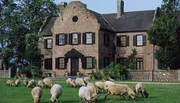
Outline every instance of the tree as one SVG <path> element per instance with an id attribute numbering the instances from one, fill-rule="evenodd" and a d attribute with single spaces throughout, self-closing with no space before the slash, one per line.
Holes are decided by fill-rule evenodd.
<path id="1" fill-rule="evenodd" d="M 160 15 L 153 23 L 151 27 L 148 32 L 148 38 L 151 44 L 158 46 L 158 48 L 159 49 L 155 50 L 155 57 L 158 61 L 160 70 L 161 69 L 165 69 L 170 68 L 177 69 L 173 66 L 175 65 L 178 66 L 174 63 L 180 58 L 180 48 L 179 46 L 180 42 L 178 38 L 180 28 L 180 24 L 177 18 L 178 16 L 179 7 L 180 5 L 179 0 L 163 0 L 163 5 L 162 3 Z"/>

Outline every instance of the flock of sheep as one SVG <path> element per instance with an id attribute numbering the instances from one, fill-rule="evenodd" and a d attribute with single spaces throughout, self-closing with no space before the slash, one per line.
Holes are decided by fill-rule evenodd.
<path id="1" fill-rule="evenodd" d="M 143 83 L 137 83 L 134 90 L 127 85 L 123 84 L 118 84 L 114 82 L 110 81 L 101 82 L 99 81 L 94 83 L 90 82 L 90 78 L 89 77 L 81 78 L 77 77 L 76 79 L 67 78 L 66 82 L 68 85 L 68 87 L 74 87 L 72 88 L 78 87 L 79 89 L 78 95 L 81 99 L 80 100 L 85 102 L 92 103 L 90 102 L 95 102 L 98 100 L 98 96 L 100 92 L 107 92 L 107 93 L 104 98 L 106 101 L 107 96 L 111 94 L 114 99 L 114 95 L 117 95 L 124 98 L 125 99 L 127 99 L 127 97 L 134 99 L 138 96 L 138 95 L 140 92 L 143 98 L 148 98 L 148 94 L 149 95 L 145 89 L 145 87 Z M 50 101 L 53 103 L 58 103 L 58 99 L 62 94 L 62 86 L 58 84 L 53 84 L 51 79 L 47 78 L 42 79 L 44 80 L 39 80 L 37 86 L 34 80 L 30 80 L 29 83 L 27 80 L 23 80 L 23 84 L 29 88 L 33 88 L 31 92 L 34 102 L 35 103 L 40 103 L 40 101 L 43 91 L 42 93 L 42 88 L 49 87 L 47 88 L 51 88 L 50 91 L 51 96 Z M 13 80 L 7 80 L 6 85 L 9 86 L 18 86 L 21 84 L 21 80 L 19 79 L 18 79 L 14 82 Z"/>

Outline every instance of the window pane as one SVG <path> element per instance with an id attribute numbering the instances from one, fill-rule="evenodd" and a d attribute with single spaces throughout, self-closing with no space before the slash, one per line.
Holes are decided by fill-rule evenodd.
<path id="1" fill-rule="evenodd" d="M 86 44 L 92 44 L 92 33 L 86 33 Z"/>
<path id="2" fill-rule="evenodd" d="M 143 68 L 143 58 L 137 58 L 136 61 L 136 69 L 138 70 L 142 70 Z"/>
<path id="3" fill-rule="evenodd" d="M 65 63 L 64 58 L 60 58 L 59 61 L 59 67 L 61 68 L 65 68 L 65 66 L 64 63 L 65 65 L 64 61 Z"/>
<path id="4" fill-rule="evenodd" d="M 137 36 L 137 46 L 142 46 L 143 44 L 143 36 L 141 35 L 139 36 Z"/>
<path id="5" fill-rule="evenodd" d="M 52 39 L 47 39 L 47 48 L 52 48 Z"/>
<path id="6" fill-rule="evenodd" d="M 59 45 L 64 45 L 65 43 L 65 35 L 64 34 L 60 34 L 59 37 Z"/>
<path id="7" fill-rule="evenodd" d="M 74 44 L 78 44 L 78 34 L 73 34 L 72 37 L 72 43 Z"/>
<path id="8" fill-rule="evenodd" d="M 88 58 L 86 59 L 87 63 L 86 68 L 92 68 L 92 58 Z"/>
<path id="9" fill-rule="evenodd" d="M 126 46 L 126 36 L 122 36 L 120 39 L 122 40 L 120 40 L 121 42 L 121 46 Z"/>

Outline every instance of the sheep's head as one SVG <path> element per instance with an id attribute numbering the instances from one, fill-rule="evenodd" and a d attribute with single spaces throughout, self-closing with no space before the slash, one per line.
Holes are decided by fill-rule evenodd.
<path id="1" fill-rule="evenodd" d="M 91 97 L 91 101 L 94 102 L 96 102 L 98 100 L 98 96 L 96 95 L 95 95 Z"/>
<path id="2" fill-rule="evenodd" d="M 148 94 L 146 90 L 144 91 L 144 95 L 145 97 L 143 98 L 148 98 L 149 94 L 149 92 Z"/>
<path id="3" fill-rule="evenodd" d="M 128 88 L 128 92 L 129 96 L 133 99 L 135 99 L 135 98 L 137 95 L 132 88 Z"/>

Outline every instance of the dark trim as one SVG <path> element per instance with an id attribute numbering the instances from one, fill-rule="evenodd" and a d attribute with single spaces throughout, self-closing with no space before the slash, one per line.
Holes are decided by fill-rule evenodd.
<path id="1" fill-rule="evenodd" d="M 149 30 L 133 30 L 131 31 L 115 31 L 115 33 L 127 33 L 130 32 L 128 33 L 137 32 L 147 32 Z"/>
<path id="2" fill-rule="evenodd" d="M 44 37 L 53 37 L 53 35 L 41 35 Z"/>

